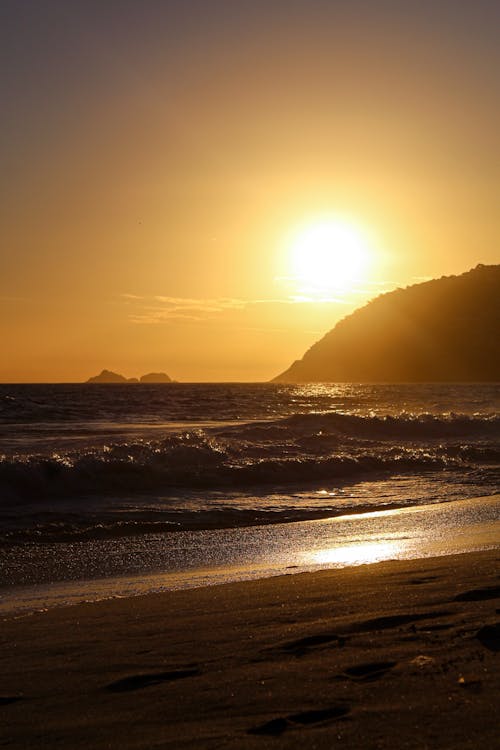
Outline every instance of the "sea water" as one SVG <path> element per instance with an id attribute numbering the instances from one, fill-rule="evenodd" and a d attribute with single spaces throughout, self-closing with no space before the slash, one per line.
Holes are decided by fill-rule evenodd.
<path id="1" fill-rule="evenodd" d="M 0 587 L 106 577 L 155 570 L 169 572 L 203 567 L 214 557 L 214 566 L 228 564 L 223 550 L 234 543 L 233 562 L 246 543 L 267 528 L 313 519 L 342 517 L 369 513 L 413 508 L 496 494 L 500 485 L 500 384 L 353 385 L 349 384 L 171 384 L 153 385 L 0 385 Z"/>

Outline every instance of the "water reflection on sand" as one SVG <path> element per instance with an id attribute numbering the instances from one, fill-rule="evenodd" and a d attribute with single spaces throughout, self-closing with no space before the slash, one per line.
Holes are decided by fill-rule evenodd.
<path id="1" fill-rule="evenodd" d="M 322 550 L 314 553 L 311 557 L 311 562 L 315 562 L 321 565 L 325 564 L 356 565 L 371 563 L 398 557 L 402 547 L 401 543 L 381 541 L 379 542 L 360 543 L 349 545 L 343 545 Z"/>
<path id="2" fill-rule="evenodd" d="M 419 507 L 372 512 L 360 515 L 352 514 L 333 519 L 311 522 L 317 529 L 312 548 L 304 553 L 303 564 L 318 565 L 323 567 L 367 564 L 390 559 L 404 559 L 458 553 L 493 547 L 500 544 L 500 500 L 498 496 Z"/>
<path id="3" fill-rule="evenodd" d="M 260 578 L 286 573 L 365 564 L 391 559 L 406 559 L 468 552 L 500 546 L 500 494 L 495 496 L 387 511 L 348 515 L 322 520 L 244 528 L 148 535 L 117 540 L 102 540 L 80 545 L 46 545 L 47 564 L 62 565 L 64 554 L 71 556 L 73 567 L 67 569 L 70 580 L 32 586 L 12 586 L 0 590 L 0 614 L 23 611 L 115 596 L 126 596 Z M 89 575 L 96 560 L 106 559 L 108 577 Z M 57 559 L 48 558 L 55 553 Z"/>

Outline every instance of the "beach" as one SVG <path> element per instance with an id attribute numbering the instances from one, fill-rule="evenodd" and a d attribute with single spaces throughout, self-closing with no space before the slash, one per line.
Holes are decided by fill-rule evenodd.
<path id="1" fill-rule="evenodd" d="M 372 385 L 174 384 L 165 387 L 42 385 L 0 387 L 0 748 L 236 748 L 469 749 L 498 747 L 495 713 L 498 702 L 500 511 L 498 446 L 500 397 L 499 385 Z"/>
<path id="2" fill-rule="evenodd" d="M 496 712 L 500 697 L 498 666 L 500 644 L 499 575 L 500 550 L 410 560 L 392 561 L 187 590 L 83 604 L 2 620 L 1 692 L 2 742 L 6 747 L 137 748 L 275 748 L 457 748 L 498 747 Z"/>
<path id="3" fill-rule="evenodd" d="M 500 270 L 498 125 L 500 112 L 500 0 L 413 2 L 130 0 L 3 0 L 0 5 L 2 202 L 0 409 L 0 750 L 500 750 L 500 730 Z"/>

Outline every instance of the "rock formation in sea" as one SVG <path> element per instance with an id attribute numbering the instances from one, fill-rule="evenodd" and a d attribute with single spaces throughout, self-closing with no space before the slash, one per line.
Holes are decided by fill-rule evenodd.
<path id="1" fill-rule="evenodd" d="M 300 359 L 275 378 L 274 382 L 463 382 L 500 381 L 500 265 L 479 266 L 463 274 L 427 281 L 380 295 L 340 321 Z"/>
<path id="2" fill-rule="evenodd" d="M 142 376 L 140 379 L 136 378 L 126 378 L 122 375 L 109 370 L 103 369 L 100 374 L 90 378 L 85 382 L 90 383 L 104 383 L 108 384 L 129 383 L 163 383 L 172 382 L 168 375 L 164 373 L 150 373 Z"/>
<path id="3" fill-rule="evenodd" d="M 129 382 L 125 377 L 120 374 L 114 372 L 109 370 L 103 369 L 100 374 L 92 377 L 87 380 L 88 383 L 125 383 Z"/>
<path id="4" fill-rule="evenodd" d="M 172 382 L 171 378 L 166 374 L 161 372 L 159 373 L 149 373 L 141 376 L 140 381 L 142 383 L 167 383 Z"/>

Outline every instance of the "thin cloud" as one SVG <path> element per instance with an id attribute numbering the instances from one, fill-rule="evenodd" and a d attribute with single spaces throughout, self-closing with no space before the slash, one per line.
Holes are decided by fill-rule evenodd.
<path id="1" fill-rule="evenodd" d="M 291 295 L 287 298 L 247 299 L 227 297 L 211 298 L 189 298 L 158 295 L 148 297 L 127 293 L 120 295 L 124 302 L 134 305 L 135 309 L 129 316 L 130 321 L 137 324 L 156 324 L 170 322 L 201 322 L 210 320 L 218 317 L 229 311 L 243 311 L 251 307 L 263 306 L 310 304 L 347 304 L 344 300 L 332 297 L 319 297 L 299 295 Z"/>
<path id="2" fill-rule="evenodd" d="M 223 298 L 204 298 L 200 299 L 172 297 L 167 296 L 155 295 L 154 300 L 161 303 L 166 309 L 177 309 L 175 310 L 189 309 L 198 310 L 204 312 L 221 312 L 227 309 L 241 309 L 246 306 L 247 301 L 242 299 L 221 297 Z"/>
<path id="3" fill-rule="evenodd" d="M 249 301 L 235 298 L 189 298 L 158 295 L 147 297 L 127 293 L 120 296 L 127 302 L 136 303 L 137 310 L 129 316 L 130 321 L 139 324 L 154 324 L 171 321 L 200 322 L 215 317 L 228 310 L 237 310 L 244 309 Z"/>

